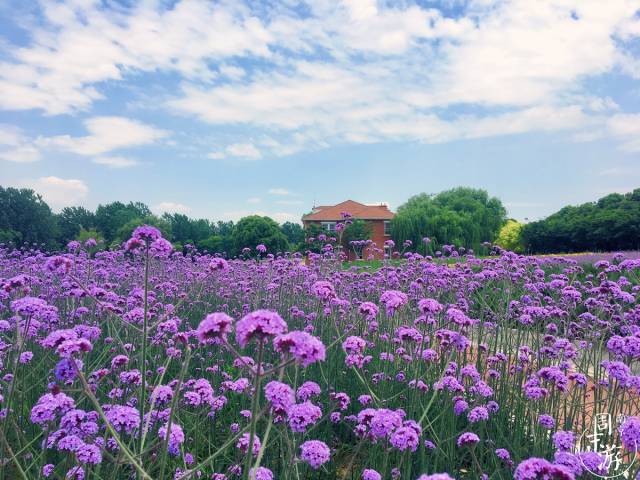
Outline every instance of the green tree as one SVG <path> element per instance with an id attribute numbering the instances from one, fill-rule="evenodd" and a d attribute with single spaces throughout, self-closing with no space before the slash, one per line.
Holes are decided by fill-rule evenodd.
<path id="1" fill-rule="evenodd" d="M 502 227 L 494 243 L 507 250 L 518 253 L 522 253 L 524 250 L 524 245 L 522 239 L 522 230 L 524 225 L 513 219 L 509 219 Z"/>
<path id="2" fill-rule="evenodd" d="M 146 217 L 150 217 L 152 214 L 148 206 L 140 202 L 130 202 L 126 204 L 117 201 L 104 205 L 99 205 L 95 214 L 95 224 L 97 229 L 104 237 L 107 243 L 110 244 L 115 240 L 117 240 L 116 235 L 119 229 L 127 223 L 135 219 L 142 219 Z"/>
<path id="3" fill-rule="evenodd" d="M 54 248 L 58 246 L 57 242 L 58 234 L 56 219 L 50 208 L 39 194 L 30 189 L 18 189 L 10 187 L 6 188 L 0 187 L 0 226 L 1 238 L 5 241 L 11 241 L 19 245 L 30 243 L 44 244 L 46 248 Z"/>
<path id="4" fill-rule="evenodd" d="M 343 230 L 341 237 L 342 245 L 345 251 L 353 251 L 359 259 L 362 255 L 363 247 L 355 247 L 350 243 L 353 241 L 367 240 L 372 238 L 372 225 L 367 221 L 360 219 L 353 219 L 351 223 Z"/>
<path id="5" fill-rule="evenodd" d="M 527 249 L 535 253 L 595 251 L 607 251 L 636 249 L 640 247 L 640 188 L 626 194 L 613 193 L 595 201 L 576 206 L 568 206 L 542 220 L 526 224 L 522 231 L 523 241 Z"/>
<path id="6" fill-rule="evenodd" d="M 281 225 L 280 229 L 286 237 L 289 243 L 292 247 L 304 242 L 305 235 L 302 227 L 300 224 L 292 222 L 286 222 Z"/>
<path id="7" fill-rule="evenodd" d="M 285 252 L 289 247 L 287 239 L 280 229 L 279 225 L 271 218 L 264 216 L 253 215 L 242 218 L 234 227 L 231 236 L 232 251 L 233 255 L 237 255 L 246 247 L 251 248 L 254 253 L 256 245 L 263 244 L 267 247 L 268 253 Z"/>
<path id="8" fill-rule="evenodd" d="M 210 253 L 218 253 L 222 254 L 228 251 L 230 237 L 223 237 L 219 235 L 213 235 L 196 243 L 196 247 L 200 250 Z"/>
<path id="9" fill-rule="evenodd" d="M 61 244 L 65 244 L 72 240 L 76 239 L 82 229 L 91 229 L 95 227 L 95 214 L 83 207 L 66 207 L 56 216 L 59 232 L 59 240 Z"/>
<path id="10" fill-rule="evenodd" d="M 167 239 L 171 239 L 171 224 L 165 220 L 154 215 L 149 215 L 142 218 L 133 218 L 119 228 L 118 228 L 111 246 L 116 246 L 121 244 L 130 238 L 133 232 L 138 226 L 149 225 L 156 227 L 161 231 L 163 237 Z"/>
<path id="11" fill-rule="evenodd" d="M 404 204 L 399 207 L 396 215 L 391 224 L 393 238 L 397 245 L 407 240 L 411 240 L 415 248 L 426 252 L 426 247 L 422 240 L 425 236 L 432 240 L 431 248 L 438 248 L 446 243 L 478 249 L 482 242 L 493 240 L 506 220 L 506 210 L 499 199 L 489 196 L 485 190 L 459 187 L 433 195 L 423 193 L 412 197 Z"/>
<path id="12" fill-rule="evenodd" d="M 328 242 L 322 242 L 317 239 L 320 234 L 326 234 L 326 232 L 319 223 L 310 223 L 305 226 L 304 231 L 305 238 L 304 243 L 300 244 L 297 251 L 305 252 L 310 251 L 315 253 L 319 253 L 322 251 L 322 247 Z"/>

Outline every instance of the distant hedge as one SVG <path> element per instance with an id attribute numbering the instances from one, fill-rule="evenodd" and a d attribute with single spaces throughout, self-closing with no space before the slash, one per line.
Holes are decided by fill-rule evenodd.
<path id="1" fill-rule="evenodd" d="M 610 194 L 596 201 L 576 206 L 565 207 L 543 220 L 530 223 L 522 228 L 522 241 L 527 250 L 534 253 L 634 250 L 640 248 L 640 189 L 626 194 Z"/>

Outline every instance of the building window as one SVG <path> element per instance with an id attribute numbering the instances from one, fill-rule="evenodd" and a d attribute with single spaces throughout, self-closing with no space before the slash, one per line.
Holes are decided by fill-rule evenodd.
<path id="1" fill-rule="evenodd" d="M 324 230 L 330 233 L 334 233 L 335 231 L 336 226 L 336 222 L 323 222 L 321 223 L 323 230 Z"/>
<path id="2" fill-rule="evenodd" d="M 391 222 L 389 221 L 384 221 L 384 235 L 386 236 L 390 236 L 391 234 Z"/>

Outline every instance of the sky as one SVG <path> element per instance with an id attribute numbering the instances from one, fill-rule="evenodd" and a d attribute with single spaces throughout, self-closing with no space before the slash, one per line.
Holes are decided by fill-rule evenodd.
<path id="1" fill-rule="evenodd" d="M 100 1 L 86 0 L 35 1 L 7 0 L 0 3 L 0 185 L 33 188 L 56 210 L 77 204 L 91 209 L 111 201 L 144 201 L 155 213 L 176 212 L 214 220 L 236 220 L 248 214 L 268 215 L 280 222 L 297 220 L 314 205 L 334 204 L 349 199 L 367 203 L 387 202 L 393 210 L 419 192 L 434 193 L 460 185 L 482 188 L 502 200 L 512 218 L 536 220 L 566 205 L 593 201 L 611 192 L 628 192 L 640 185 L 640 0 L 411 0 L 385 1 L 365 0 Z"/>

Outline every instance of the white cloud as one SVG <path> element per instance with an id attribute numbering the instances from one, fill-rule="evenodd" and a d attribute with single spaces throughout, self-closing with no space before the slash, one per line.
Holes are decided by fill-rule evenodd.
<path id="1" fill-rule="evenodd" d="M 0 145 L 5 146 L 17 146 L 21 144 L 24 140 L 24 135 L 20 129 L 12 125 L 4 124 L 0 124 Z"/>
<path id="2" fill-rule="evenodd" d="M 640 114 L 617 114 L 610 118 L 607 124 L 607 126 L 612 135 L 620 141 L 619 149 L 629 152 L 640 152 Z"/>
<path id="3" fill-rule="evenodd" d="M 47 27 L 34 28 L 32 45 L 11 50 L 11 61 L 0 62 L 0 107 L 7 109 L 26 109 L 39 108 L 51 115 L 86 109 L 103 95 L 96 85 L 101 82 L 121 80 L 132 72 L 175 71 L 187 77 L 213 78 L 208 66 L 208 61 L 246 54 L 257 55 L 269 55 L 267 46 L 271 36 L 260 21 L 245 6 L 228 3 L 221 5 L 203 0 L 180 1 L 170 8 L 164 8 L 160 1 L 142 2 L 131 8 L 105 8 L 97 2 L 60 2 L 43 4 Z"/>
<path id="4" fill-rule="evenodd" d="M 34 147 L 30 145 L 21 145 L 16 147 L 5 150 L 0 151 L 0 160 L 3 160 L 18 163 L 29 163 L 37 161 L 41 159 L 41 155 L 39 151 Z"/>
<path id="5" fill-rule="evenodd" d="M 166 131 L 155 128 L 138 121 L 123 117 L 106 116 L 104 117 L 94 117 L 84 121 L 85 126 L 90 135 L 79 137 L 72 137 L 68 135 L 49 137 L 41 137 L 35 141 L 41 147 L 53 147 L 81 155 L 98 155 L 120 149 L 150 144 L 168 135 Z"/>
<path id="6" fill-rule="evenodd" d="M 246 200 L 246 202 L 252 204 L 256 204 L 261 202 L 261 199 L 257 197 L 251 197 Z"/>
<path id="7" fill-rule="evenodd" d="M 268 190 L 268 193 L 272 195 L 283 196 L 287 196 L 292 194 L 289 190 L 282 188 L 272 188 Z"/>
<path id="8" fill-rule="evenodd" d="M 81 180 L 77 179 L 65 179 L 54 176 L 48 176 L 35 179 L 26 180 L 20 183 L 20 187 L 30 188 L 41 195 L 48 204 L 56 211 L 68 206 L 76 206 L 82 203 L 87 197 L 89 190 L 88 186 Z"/>
<path id="9" fill-rule="evenodd" d="M 640 78 L 640 63 L 631 48 L 640 36 L 637 0 L 514 0 L 502 2 L 479 0 L 458 3 L 454 17 L 436 2 L 381 2 L 373 0 L 316 1 L 304 3 L 304 9 L 294 2 L 270 2 L 185 0 L 172 2 L 170 7 L 158 0 L 135 2 L 133 7 L 107 8 L 96 1 L 43 2 L 44 19 L 32 25 L 30 44 L 23 46 L 8 45 L 0 65 L 0 109 L 40 109 L 49 115 L 87 110 L 106 94 L 105 84 L 125 83 L 143 72 L 151 75 L 174 74 L 181 82 L 178 95 L 160 91 L 146 102 L 215 125 L 232 125 L 235 132 L 224 140 L 226 147 L 207 154 L 210 159 L 236 158 L 257 159 L 325 148 L 335 145 L 396 141 L 438 142 L 540 131 L 570 131 L 566 138 L 581 142 L 595 138 L 598 130 L 621 140 L 623 149 L 636 152 L 640 147 L 633 139 L 603 127 L 618 108 L 613 100 L 589 84 L 590 79 L 615 71 Z M 116 138 L 108 126 L 87 122 L 87 137 L 57 136 L 40 142 L 84 155 L 101 155 L 112 150 L 151 143 L 165 134 L 140 123 Z M 246 143 L 248 128 L 257 139 Z"/>
<path id="10" fill-rule="evenodd" d="M 139 164 L 138 161 L 130 158 L 119 156 L 100 156 L 102 157 L 97 157 L 92 160 L 93 163 L 107 166 L 111 168 L 126 168 L 135 166 Z"/>
<path id="11" fill-rule="evenodd" d="M 226 148 L 226 152 L 229 156 L 242 158 L 254 160 L 262 158 L 261 152 L 252 144 L 241 144 L 239 143 L 230 145 Z"/>
<path id="12" fill-rule="evenodd" d="M 158 204 L 152 207 L 153 211 L 160 214 L 165 213 L 176 213 L 187 214 L 191 212 L 191 208 L 183 204 L 174 202 L 165 201 Z"/>
<path id="13" fill-rule="evenodd" d="M 280 212 L 269 215 L 269 216 L 281 224 L 288 221 L 291 222 L 300 222 L 300 216 L 289 212 Z"/>
<path id="14" fill-rule="evenodd" d="M 300 216 L 289 212 L 284 212 L 268 213 L 262 210 L 233 210 L 224 212 L 221 215 L 221 219 L 229 221 L 227 220 L 237 221 L 244 217 L 251 215 L 267 216 L 279 223 L 283 223 L 287 221 L 298 222 L 300 221 Z"/>
<path id="15" fill-rule="evenodd" d="M 38 149 L 31 145 L 20 129 L 11 125 L 0 124 L 0 160 L 3 160 L 18 163 L 29 163 L 37 161 L 42 157 Z"/>
<path id="16" fill-rule="evenodd" d="M 215 151 L 208 154 L 207 157 L 214 160 L 219 160 L 229 158 L 237 158 L 247 160 L 257 160 L 263 157 L 259 149 L 254 145 L 250 143 L 235 143 L 227 146 L 224 151 Z"/>

